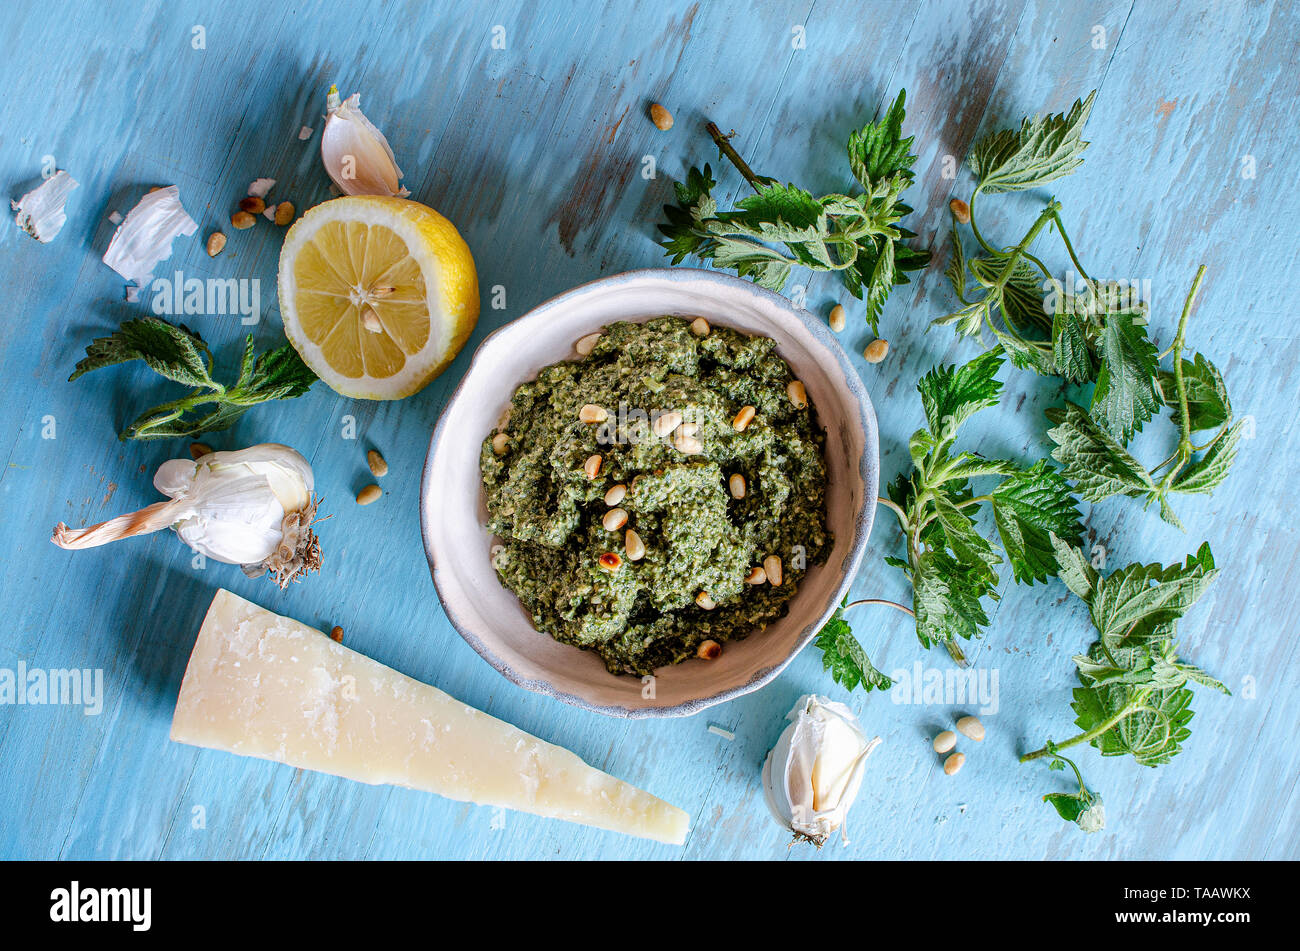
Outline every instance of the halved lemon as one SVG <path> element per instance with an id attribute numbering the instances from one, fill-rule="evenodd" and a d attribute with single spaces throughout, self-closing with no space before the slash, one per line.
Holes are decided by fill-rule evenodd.
<path id="1" fill-rule="evenodd" d="M 349 196 L 327 201 L 309 210 L 289 229 L 280 254 L 278 282 L 279 300 L 286 336 L 308 366 L 335 391 L 345 396 L 379 400 L 398 399 L 417 393 L 452 362 L 475 327 L 479 310 L 478 276 L 468 247 L 451 222 L 430 208 L 406 199 L 376 196 Z"/>

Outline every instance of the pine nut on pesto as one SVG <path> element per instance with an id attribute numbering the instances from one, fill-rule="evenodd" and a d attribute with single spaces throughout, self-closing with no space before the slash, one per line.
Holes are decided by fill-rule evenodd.
<path id="1" fill-rule="evenodd" d="M 517 595 L 538 628 L 558 641 L 597 652 L 611 672 L 642 675 L 697 655 L 702 645 L 740 639 L 783 616 L 809 566 L 825 561 L 832 542 L 826 526 L 824 440 L 812 406 L 789 395 L 796 378 L 771 341 L 714 325 L 702 337 L 690 318 L 659 317 L 642 324 L 619 322 L 604 328 L 586 355 L 545 368 L 514 392 L 509 419 L 510 437 L 504 453 L 496 453 L 498 429 L 486 434 L 479 459 L 491 530 L 502 542 L 493 563 L 503 584 Z M 770 558 L 779 566 L 775 583 L 753 583 L 756 569 Z M 611 551 L 611 531 L 625 528 L 626 563 Z M 581 421 L 580 410 L 599 406 L 607 415 L 598 425 Z M 611 494 L 620 511 L 612 516 L 606 495 L 620 485 L 627 490 Z M 746 489 L 738 499 L 730 488 L 741 475 Z M 679 439 L 664 431 L 671 420 Z"/>

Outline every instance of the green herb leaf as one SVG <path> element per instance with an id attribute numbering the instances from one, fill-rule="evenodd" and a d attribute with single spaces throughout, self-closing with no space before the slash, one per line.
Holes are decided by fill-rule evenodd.
<path id="1" fill-rule="evenodd" d="M 1030 467 L 1007 478 L 992 493 L 992 507 L 1000 538 L 1016 580 L 1021 583 L 1044 582 L 1059 570 L 1053 546 L 1053 538 L 1076 542 L 1081 531 L 1080 516 L 1068 483 L 1059 472 L 1040 459 Z"/>
<path id="2" fill-rule="evenodd" d="M 1192 360 L 1182 360 L 1183 375 L 1187 398 L 1190 429 L 1194 431 L 1213 429 L 1222 425 L 1232 417 L 1232 410 L 1222 375 L 1208 359 L 1197 352 Z M 1163 402 L 1171 409 L 1174 423 L 1181 427 L 1181 408 L 1177 395 L 1174 372 L 1161 369 L 1158 379 Z"/>
<path id="3" fill-rule="evenodd" d="M 192 387 L 189 395 L 145 411 L 119 435 L 123 439 L 189 438 L 229 428 L 247 409 L 262 402 L 296 397 L 306 392 L 317 378 L 288 343 L 259 356 L 254 353 L 252 335 L 247 338 L 241 360 L 240 377 L 229 388 L 215 381 L 210 374 L 211 356 L 206 344 L 194 333 L 154 317 L 126 321 L 120 330 L 109 337 L 96 339 L 87 348 L 87 357 L 80 361 L 70 379 L 75 379 L 91 370 L 139 359 L 160 375 Z M 213 407 L 201 412 L 203 406 Z"/>
<path id="4" fill-rule="evenodd" d="M 1091 405 L 1091 414 L 1113 436 L 1125 444 L 1160 408 L 1161 397 L 1156 385 L 1158 359 L 1156 346 L 1148 339 L 1145 325 L 1136 320 L 1134 312 L 1119 312 L 1106 315 L 1100 343 L 1101 365 Z"/>
<path id="5" fill-rule="evenodd" d="M 1058 445 L 1051 455 L 1063 468 L 1065 476 L 1072 481 L 1078 494 L 1087 501 L 1098 502 L 1117 494 L 1133 496 L 1155 496 L 1157 489 L 1149 473 L 1114 437 L 1102 430 L 1083 408 L 1068 401 L 1065 406 L 1047 410 L 1046 415 L 1056 426 L 1048 431 L 1048 436 Z"/>
<path id="6" fill-rule="evenodd" d="M 847 146 L 850 165 L 855 178 L 869 191 L 878 184 L 896 175 L 902 175 L 910 184 L 914 174 L 912 169 L 917 157 L 911 153 L 914 137 L 902 138 L 902 123 L 905 117 L 905 90 L 900 90 L 899 95 L 881 120 L 876 123 L 868 123 L 860 130 L 851 134 Z"/>
<path id="7" fill-rule="evenodd" d="M 998 351 L 989 351 L 960 367 L 938 365 L 922 377 L 918 386 L 930 431 L 940 442 L 950 442 L 959 426 L 977 411 L 996 404 L 1003 384 L 994 377 L 1001 366 L 1002 358 Z"/>
<path id="8" fill-rule="evenodd" d="M 985 565 L 958 562 L 943 550 L 929 550 L 920 555 L 913 578 L 913 606 L 916 617 L 918 638 L 927 646 L 975 637 L 990 622 L 980 601 L 986 597 L 996 599 L 996 591 L 986 581 L 987 573 Z"/>
<path id="9" fill-rule="evenodd" d="M 1019 130 L 1001 130 L 987 135 L 974 146 L 969 162 L 979 181 L 979 190 L 989 193 L 1018 191 L 1038 187 L 1075 171 L 1082 163 L 1082 154 L 1089 144 L 1081 136 L 1095 97 L 1095 90 L 1083 101 L 1076 100 L 1068 114 L 1049 115 L 1023 121 Z"/>
<path id="10" fill-rule="evenodd" d="M 1220 433 L 1202 458 L 1193 462 L 1178 474 L 1171 486 L 1174 491 L 1185 493 L 1210 493 L 1224 481 L 1235 459 L 1245 424 L 1243 420 L 1233 424 L 1225 431 Z"/>
<path id="11" fill-rule="evenodd" d="M 818 634 L 815 640 L 816 645 L 823 653 L 823 668 L 831 673 L 832 679 L 850 692 L 860 685 L 867 692 L 874 689 L 887 690 L 893 686 L 893 682 L 873 666 L 843 616 L 846 599 Z"/>

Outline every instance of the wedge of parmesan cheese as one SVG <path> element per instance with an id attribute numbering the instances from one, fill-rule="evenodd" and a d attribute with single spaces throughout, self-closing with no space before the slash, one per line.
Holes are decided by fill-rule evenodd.
<path id="1" fill-rule="evenodd" d="M 266 759 L 373 784 L 389 784 L 433 792 L 451 799 L 519 810 L 673 844 L 683 844 L 689 823 L 686 812 L 587 765 L 576 754 L 545 742 L 335 642 L 315 629 L 265 610 L 221 588 L 207 612 L 182 683 L 171 730 L 173 741 Z"/>

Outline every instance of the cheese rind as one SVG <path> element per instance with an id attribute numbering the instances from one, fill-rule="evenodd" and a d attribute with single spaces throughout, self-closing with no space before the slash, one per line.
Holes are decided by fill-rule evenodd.
<path id="1" fill-rule="evenodd" d="M 335 642 L 317 630 L 261 608 L 224 589 L 219 589 L 204 619 L 181 686 L 171 730 L 173 741 L 267 759 L 372 784 L 389 784 L 433 792 L 452 799 L 519 810 L 673 844 L 683 844 L 689 823 L 686 812 L 589 766 L 573 752 L 545 742 Z"/>

